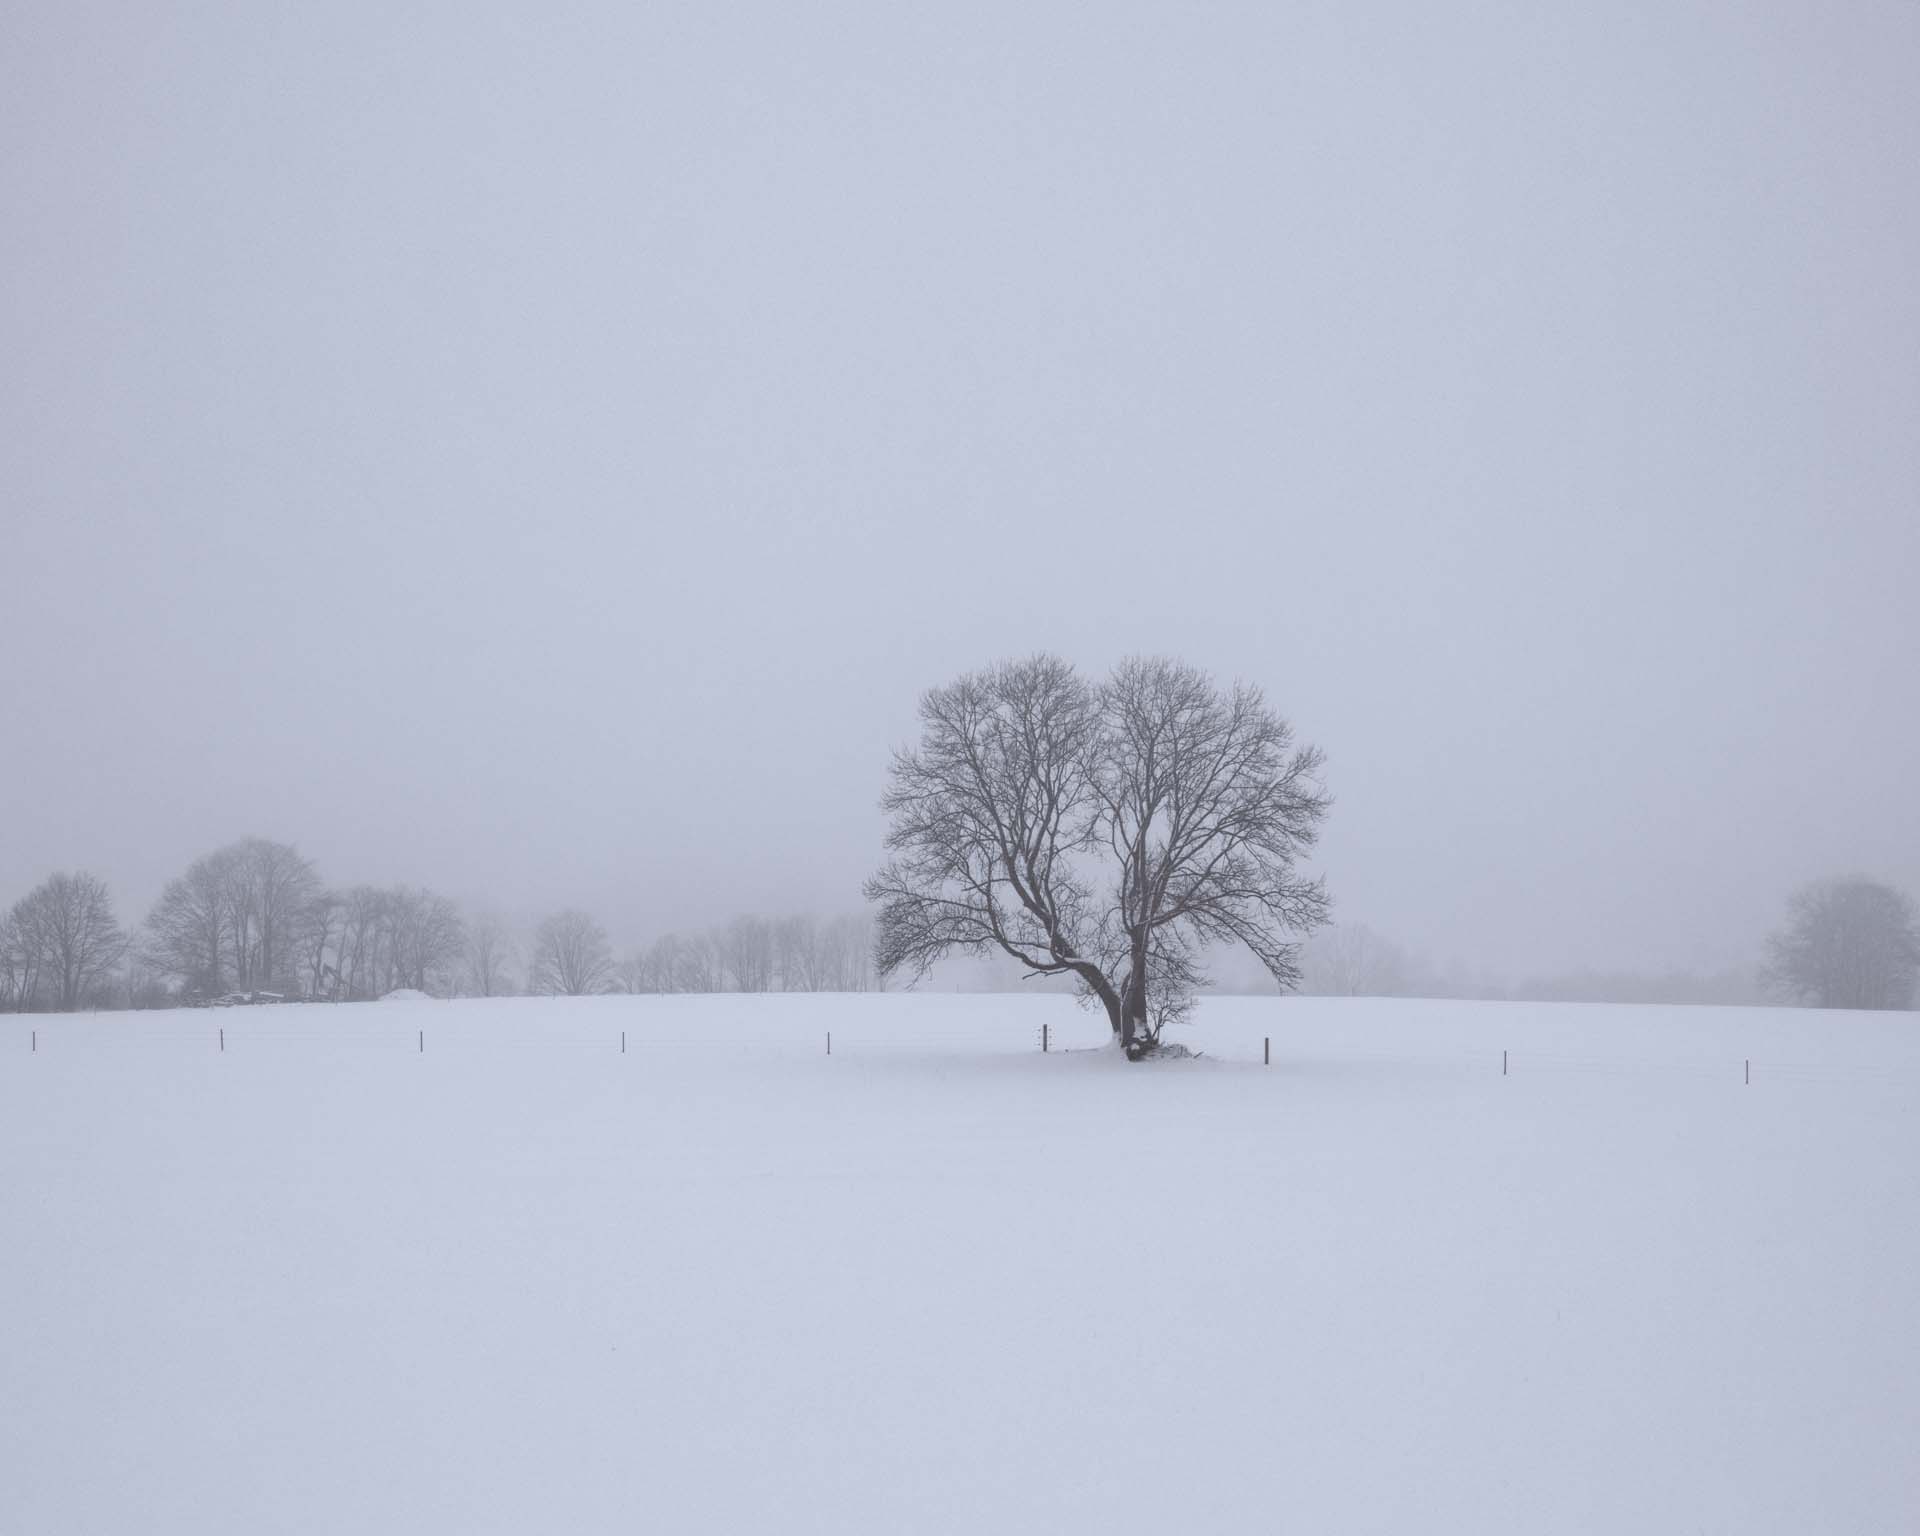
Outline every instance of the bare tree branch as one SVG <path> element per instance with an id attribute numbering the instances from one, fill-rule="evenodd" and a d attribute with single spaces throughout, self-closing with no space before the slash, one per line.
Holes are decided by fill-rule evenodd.
<path id="1" fill-rule="evenodd" d="M 1294 746 L 1291 729 L 1245 684 L 1223 692 L 1195 668 L 1164 659 L 1130 659 L 1097 691 L 1058 658 L 1041 655 L 971 674 L 923 696 L 919 747 L 895 753 L 883 808 L 890 817 L 889 860 L 866 885 L 879 910 L 875 956 L 880 972 L 920 975 L 946 954 L 1003 951 L 1036 977 L 1070 975 L 1105 1008 L 1115 1035 L 1131 1054 L 1152 1045 L 1204 981 L 1199 956 L 1208 941 L 1245 944 L 1283 987 L 1298 983 L 1297 938 L 1327 918 L 1325 887 L 1295 871 L 1331 804 L 1317 778 L 1323 761 L 1316 749 Z M 1092 898 L 1097 881 L 1111 893 L 1102 904 Z"/>

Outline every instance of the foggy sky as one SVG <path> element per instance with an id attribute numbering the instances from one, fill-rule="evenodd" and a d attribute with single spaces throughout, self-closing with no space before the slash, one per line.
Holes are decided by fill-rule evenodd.
<path id="1" fill-rule="evenodd" d="M 412 880 L 518 912 L 585 904 L 625 943 L 754 908 L 852 909 L 878 853 L 885 754 L 911 734 L 918 691 L 1001 656 L 1053 648 L 1096 670 L 1128 651 L 1168 652 L 1258 683 L 1326 754 L 1336 804 L 1319 856 L 1340 908 L 1429 956 L 1510 971 L 1744 961 L 1802 878 L 1854 870 L 1920 886 L 1920 6 L 1884 3 L 1598 6 L 95 5 L 9 0 L 0 37 L 0 904 L 59 867 L 97 870 L 133 921 L 190 857 L 248 832 L 295 841 L 333 881 Z"/>

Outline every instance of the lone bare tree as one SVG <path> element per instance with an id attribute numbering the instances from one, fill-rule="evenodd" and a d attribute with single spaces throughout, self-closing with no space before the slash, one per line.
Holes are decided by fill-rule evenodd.
<path id="1" fill-rule="evenodd" d="M 610 978 L 612 962 L 608 939 L 598 923 L 584 912 L 569 909 L 545 918 L 536 930 L 529 974 L 529 992 L 545 995 L 583 995 L 600 992 Z"/>
<path id="2" fill-rule="evenodd" d="M 1203 977 L 1203 950 L 1209 943 L 1243 944 L 1284 989 L 1298 983 L 1297 940 L 1327 917 L 1325 887 L 1295 870 L 1329 808 L 1317 749 L 1295 746 L 1291 729 L 1250 685 L 1222 688 L 1190 665 L 1161 658 L 1129 659 L 1096 688 L 1060 658 L 1041 655 L 967 675 L 922 697 L 920 746 L 896 753 L 883 806 L 890 819 L 889 861 L 866 885 L 879 910 L 874 957 L 882 977 L 904 970 L 917 977 L 947 953 L 1006 952 L 1036 976 L 1069 975 L 1106 1013 L 1115 1039 L 1133 1060 L 1157 1048 L 1165 1023 L 1183 1015 Z"/>
<path id="3" fill-rule="evenodd" d="M 1920 928 L 1911 899 L 1889 886 L 1858 877 L 1820 881 L 1804 887 L 1791 897 L 1787 926 L 1769 940 L 1769 978 L 1792 998 L 1818 1007 L 1854 1009 L 1902 1009 L 1911 1005 L 1920 968 Z"/>

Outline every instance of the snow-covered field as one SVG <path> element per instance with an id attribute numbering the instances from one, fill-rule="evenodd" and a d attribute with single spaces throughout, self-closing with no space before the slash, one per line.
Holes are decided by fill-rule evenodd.
<path id="1" fill-rule="evenodd" d="M 1209 1001 L 1189 1035 L 1207 1059 L 1132 1068 L 1103 1052 L 1037 1051 L 1043 1019 L 1062 1045 L 1099 1039 L 1096 1022 L 1057 998 L 919 996 L 409 1003 L 0 1022 L 0 1531 L 28 1536 L 717 1532 L 1590 1533 L 1846 1536 L 1920 1531 L 1920 1018 L 1761 1011 L 1254 999 Z"/>

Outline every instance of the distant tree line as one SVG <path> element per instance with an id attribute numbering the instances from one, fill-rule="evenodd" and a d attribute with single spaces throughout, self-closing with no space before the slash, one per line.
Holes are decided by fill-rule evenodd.
<path id="1" fill-rule="evenodd" d="M 434 996 L 577 995 L 611 992 L 671 992 L 867 990 L 874 986 L 870 927 L 864 918 L 740 917 L 719 928 L 685 937 L 669 934 L 616 965 L 605 931 L 592 916 L 572 908 L 541 919 L 524 945 L 497 913 L 464 914 L 450 897 L 416 885 L 329 887 L 310 860 L 289 844 L 249 836 L 196 859 L 166 886 L 145 922 L 131 932 L 120 926 L 106 882 L 86 872 L 54 874 L 0 916 L 0 1011 L 33 1012 L 114 1009 L 268 1000 L 361 1001 L 406 989 Z"/>
<path id="2" fill-rule="evenodd" d="M 329 887 L 292 845 L 249 836 L 197 859 L 166 886 L 147 919 L 131 932 L 120 926 L 106 882 L 89 872 L 55 873 L 0 915 L 0 1013 L 105 1010 L 272 997 L 317 1001 L 367 1001 L 404 988 L 435 996 L 582 995 L 605 993 L 848 992 L 878 990 L 868 916 L 741 916 L 711 929 L 665 935 L 618 958 L 601 924 L 577 908 L 551 914 L 524 936 L 491 910 L 465 915 L 450 897 L 412 885 Z M 1707 973 L 1586 972 L 1512 982 L 1480 974 L 1435 971 L 1362 922 L 1331 923 L 1300 947 L 1298 989 L 1302 994 L 1646 1003 L 1795 1003 L 1832 1009 L 1912 1008 L 1920 978 L 1920 919 L 1910 898 L 1890 886 L 1857 877 L 1814 882 L 1794 894 L 1785 926 L 1769 939 L 1764 967 Z M 988 970 L 963 983 L 971 990 L 1017 990 L 1019 972 Z M 1218 991 L 1273 991 L 1274 981 L 1222 969 Z"/>
<path id="3" fill-rule="evenodd" d="M 858 914 L 823 920 L 807 913 L 772 919 L 752 914 L 738 917 L 723 927 L 690 935 L 668 934 L 631 953 L 613 972 L 619 990 L 633 993 L 790 992 L 863 992 L 880 988 L 872 960 L 873 936 L 871 920 Z"/>
<path id="4" fill-rule="evenodd" d="M 1765 989 L 1754 968 L 1732 968 L 1714 972 L 1595 970 L 1507 979 L 1457 968 L 1435 969 L 1401 945 L 1361 923 L 1339 923 L 1320 932 L 1304 947 L 1302 993 L 1307 995 L 1447 998 L 1555 1002 L 1611 1002 L 1633 1004 L 1748 1005 L 1768 1000 Z"/>
<path id="5" fill-rule="evenodd" d="M 1786 926 L 1768 938 L 1764 964 L 1707 971 L 1584 971 L 1511 980 L 1480 973 L 1435 970 L 1362 922 L 1341 922 L 1322 928 L 1301 947 L 1299 993 L 1312 996 L 1445 997 L 1519 1001 L 1705 1005 L 1791 1004 L 1833 1009 L 1878 1010 L 1912 1008 L 1920 994 L 1920 914 L 1906 895 L 1884 883 L 1852 877 L 1811 882 L 1791 897 Z M 1225 991 L 1273 991 L 1271 985 L 1244 975 L 1227 977 Z"/>

